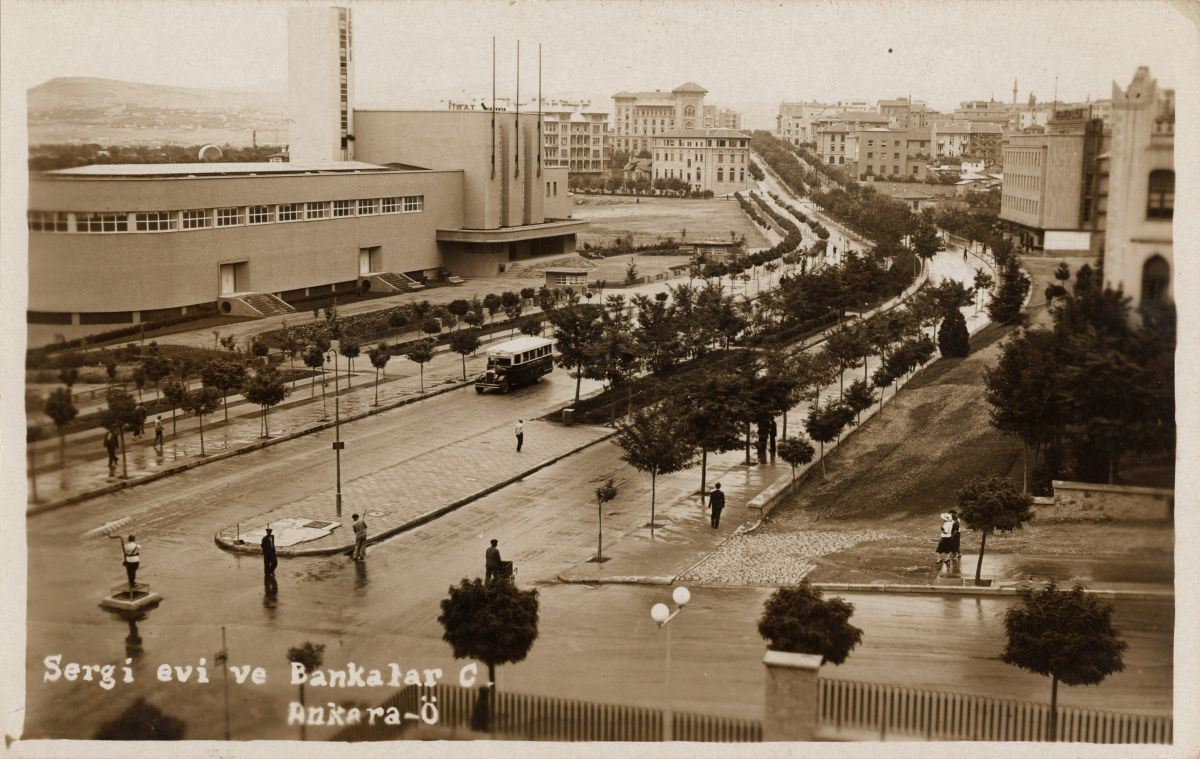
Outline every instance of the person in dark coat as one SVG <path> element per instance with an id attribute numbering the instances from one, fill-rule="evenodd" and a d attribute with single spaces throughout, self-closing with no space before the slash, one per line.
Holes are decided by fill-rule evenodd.
<path id="1" fill-rule="evenodd" d="M 490 581 L 494 578 L 504 578 L 510 575 L 512 563 L 508 562 L 502 560 L 498 547 L 498 540 L 492 539 L 490 542 L 490 546 L 485 552 L 485 580 Z"/>
<path id="2" fill-rule="evenodd" d="M 708 506 L 712 510 L 711 519 L 711 526 L 715 529 L 719 527 L 720 516 L 725 504 L 725 495 L 721 489 L 720 483 L 715 483 L 712 490 L 709 495 Z"/>
<path id="3" fill-rule="evenodd" d="M 951 538 L 951 550 L 952 548 L 951 560 L 956 562 L 961 560 L 961 526 L 958 515 L 956 510 L 952 510 L 948 513 L 951 515 L 953 524 Z"/>
<path id="4" fill-rule="evenodd" d="M 261 543 L 264 565 L 264 574 L 268 576 L 273 576 L 278 563 L 277 559 L 275 543 L 271 528 L 267 528 Z"/>
<path id="5" fill-rule="evenodd" d="M 118 462 L 117 451 L 119 444 L 118 435 L 111 429 L 106 431 L 103 443 L 108 455 L 108 464 L 111 476 L 115 475 L 115 469 Z"/>
<path id="6" fill-rule="evenodd" d="M 776 447 L 778 428 L 776 420 L 773 417 L 770 421 L 769 430 L 769 451 L 771 463 L 774 463 L 776 458 Z"/>

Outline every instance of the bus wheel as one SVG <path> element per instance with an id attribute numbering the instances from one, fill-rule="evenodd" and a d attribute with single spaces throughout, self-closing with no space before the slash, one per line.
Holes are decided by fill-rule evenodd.
<path id="1" fill-rule="evenodd" d="M 500 391 L 502 394 L 506 394 L 510 391 L 510 386 L 508 382 L 504 382 L 500 387 Z"/>

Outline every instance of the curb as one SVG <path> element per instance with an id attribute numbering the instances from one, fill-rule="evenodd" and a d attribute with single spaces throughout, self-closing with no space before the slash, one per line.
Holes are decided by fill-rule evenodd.
<path id="1" fill-rule="evenodd" d="M 575 454 L 616 435 L 617 431 L 613 430 L 597 438 L 543 461 L 532 467 L 517 474 L 394 527 L 380 532 L 368 539 L 367 545 L 375 544 L 401 533 L 414 529 L 471 503 Z M 353 548 L 353 542 L 338 546 L 304 549 L 277 549 L 277 556 L 287 558 L 336 555 L 343 553 Z M 220 534 L 229 528 L 225 527 L 214 535 L 214 542 L 221 548 L 230 552 L 250 554 L 262 554 L 261 548 L 253 544 L 237 544 Z"/>
<path id="2" fill-rule="evenodd" d="M 1001 596 L 1016 597 L 1023 588 L 1018 585 L 996 587 L 952 586 L 888 583 L 860 583 L 812 582 L 812 586 L 823 591 L 837 591 L 853 593 L 881 593 L 901 595 Z M 615 576 L 600 578 L 588 578 L 559 574 L 556 579 L 563 584 L 665 585 L 674 584 L 680 575 L 672 577 L 638 576 Z M 1101 598 L 1174 602 L 1174 590 L 1146 591 L 1084 588 L 1085 593 Z M 710 583 L 689 583 L 690 587 L 714 589 L 742 589 L 794 587 L 796 583 L 768 583 L 749 585 Z"/>
<path id="3" fill-rule="evenodd" d="M 150 474 L 109 485 L 52 502 L 34 505 L 26 510 L 27 517 L 36 515 L 136 486 L 149 483 L 171 475 L 181 473 L 202 465 L 253 452 L 269 446 L 292 440 L 334 427 L 335 421 L 327 421 L 293 433 L 256 442 L 244 447 L 207 456 L 167 468 Z M 465 387 L 474 383 L 474 380 L 456 382 L 452 385 L 417 396 L 372 408 L 341 420 L 336 423 L 347 423 L 388 411 Z"/>

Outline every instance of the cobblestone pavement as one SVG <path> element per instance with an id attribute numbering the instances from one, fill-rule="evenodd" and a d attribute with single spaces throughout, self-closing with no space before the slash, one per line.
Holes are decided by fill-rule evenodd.
<path id="1" fill-rule="evenodd" d="M 801 581 L 815 566 L 810 560 L 850 548 L 860 543 L 890 537 L 889 533 L 871 530 L 838 531 L 818 530 L 802 530 L 793 532 L 760 533 L 754 532 L 733 535 L 705 560 L 682 575 L 678 580 L 712 584 L 753 585 L 794 584 Z"/>
<path id="2" fill-rule="evenodd" d="M 525 444 L 520 454 L 516 451 L 512 425 L 507 422 L 484 432 L 396 460 L 396 464 L 343 482 L 343 507 L 340 519 L 335 512 L 336 488 L 330 487 L 293 502 L 288 503 L 221 530 L 219 536 L 224 541 L 234 542 L 238 535 L 261 529 L 271 522 L 287 518 L 299 518 L 334 522 L 339 525 L 329 535 L 280 550 L 323 550 L 348 548 L 354 543 L 350 527 L 352 513 L 365 514 L 369 540 L 396 529 L 409 522 L 455 502 L 494 487 L 612 433 L 608 428 L 578 425 L 568 427 L 556 423 L 528 421 L 525 428 Z"/>

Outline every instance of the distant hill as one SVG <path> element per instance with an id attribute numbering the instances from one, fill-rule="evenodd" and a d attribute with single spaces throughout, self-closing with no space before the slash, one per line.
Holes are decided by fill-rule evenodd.
<path id="1" fill-rule="evenodd" d="M 260 143 L 287 143 L 286 94 L 281 92 L 259 92 L 167 86 L 98 78 L 69 77 L 53 79 L 29 90 L 27 94 L 29 139 L 30 145 L 76 142 L 118 145 L 199 144 L 209 142 L 220 144 L 249 145 L 255 129 Z"/>

